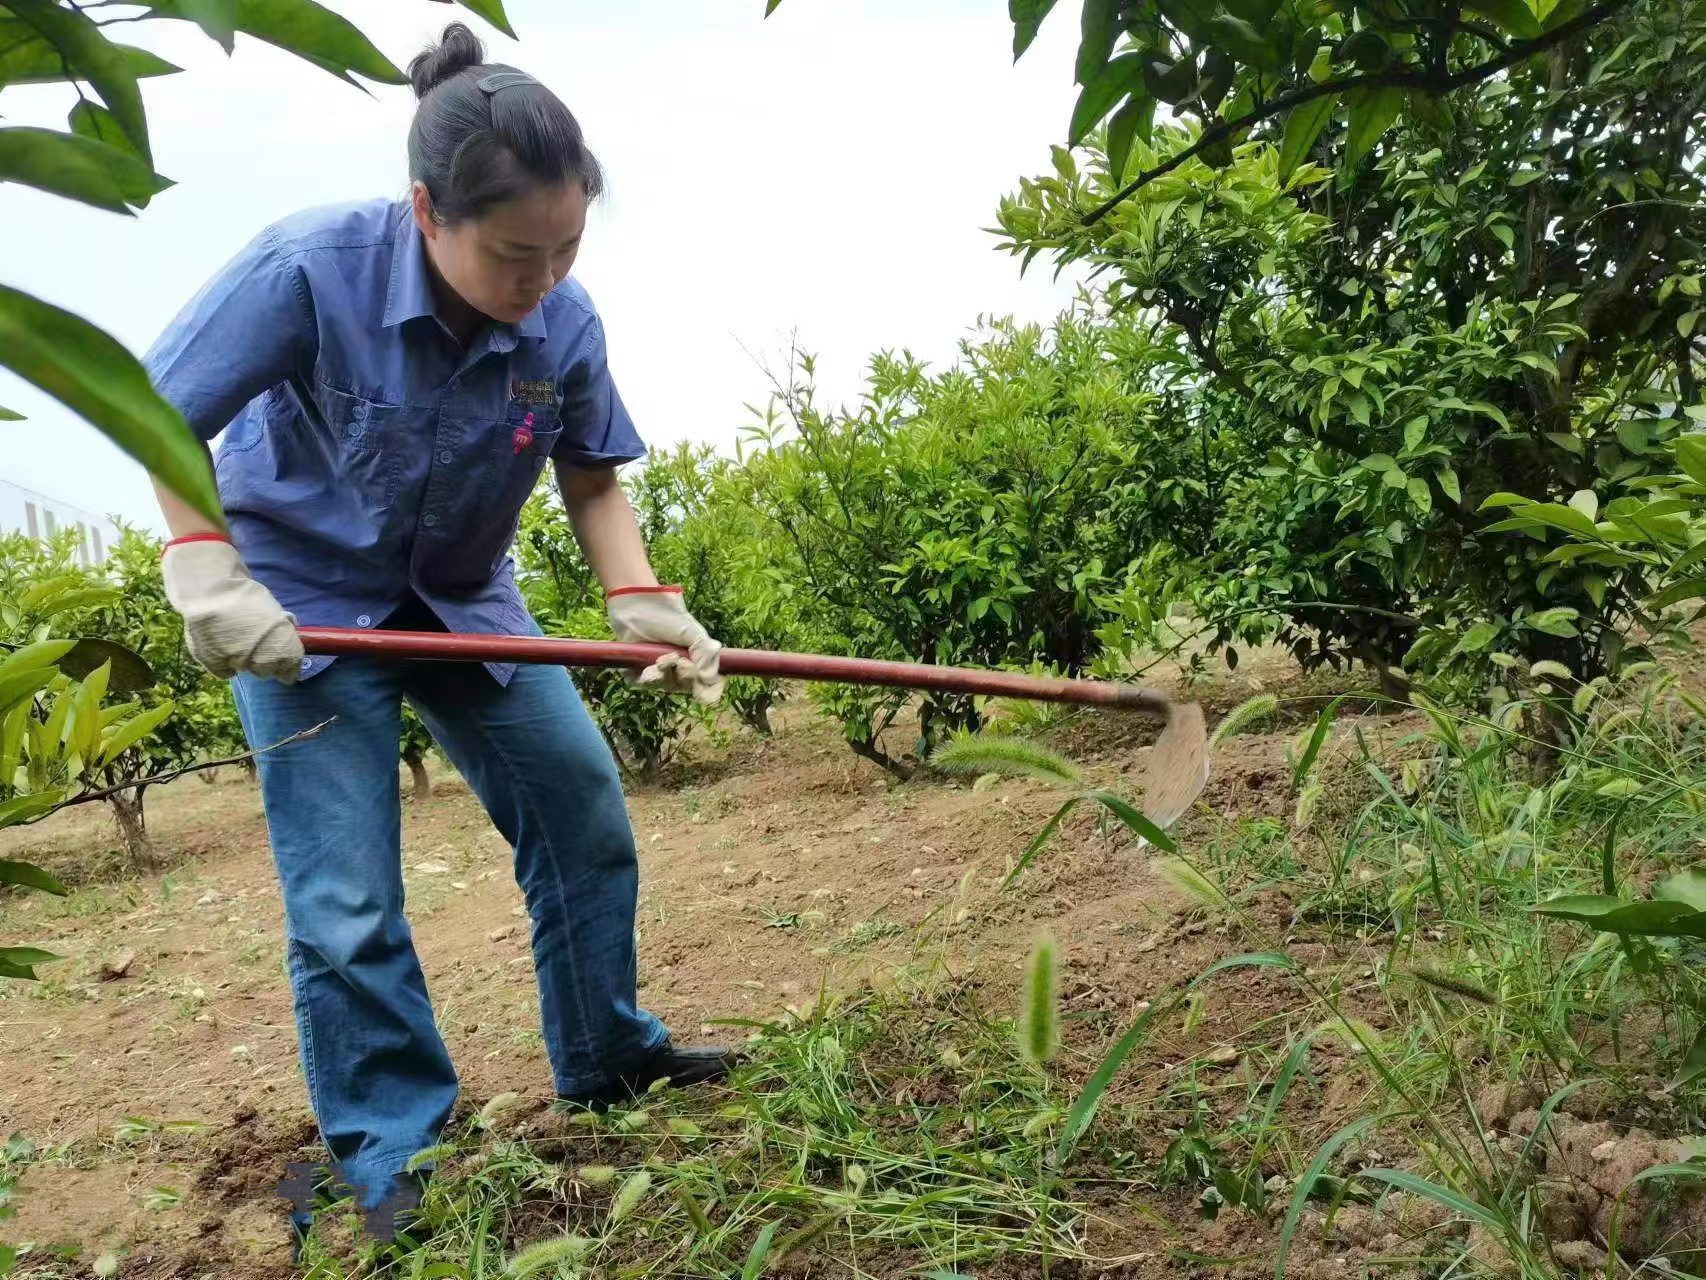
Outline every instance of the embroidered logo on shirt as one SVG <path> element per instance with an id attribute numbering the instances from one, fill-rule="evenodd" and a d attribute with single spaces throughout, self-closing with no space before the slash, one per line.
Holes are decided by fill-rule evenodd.
<path id="1" fill-rule="evenodd" d="M 556 401 L 555 386 L 551 380 L 536 380 L 514 379 L 512 383 L 512 399 L 524 405 L 553 405 Z"/>

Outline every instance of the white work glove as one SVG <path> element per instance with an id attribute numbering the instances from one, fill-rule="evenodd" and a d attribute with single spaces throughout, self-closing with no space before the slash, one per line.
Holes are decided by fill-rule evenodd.
<path id="1" fill-rule="evenodd" d="M 714 704 L 722 697 L 723 682 L 718 669 L 722 646 L 686 611 L 680 587 L 655 587 L 618 588 L 607 593 L 607 611 L 615 638 L 625 643 L 647 643 L 668 645 L 688 652 L 666 656 L 640 673 L 636 681 L 643 685 L 655 685 L 672 692 L 690 693 L 699 703 Z"/>
<path id="2" fill-rule="evenodd" d="M 167 598 L 186 623 L 186 642 L 192 656 L 216 677 L 226 679 L 242 671 L 292 684 L 299 677 L 304 650 L 296 629 L 296 619 L 286 612 L 267 588 L 250 577 L 234 545 L 217 535 L 194 535 L 168 543 L 161 564 Z"/>

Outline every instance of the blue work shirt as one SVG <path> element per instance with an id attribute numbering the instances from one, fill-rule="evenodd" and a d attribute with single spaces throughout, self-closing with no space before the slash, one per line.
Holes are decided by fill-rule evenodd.
<path id="1" fill-rule="evenodd" d="M 436 316 L 422 236 L 406 203 L 380 200 L 307 210 L 267 227 L 195 296 L 145 356 L 144 363 L 159 390 L 205 442 L 226 431 L 214 463 L 218 488 L 234 542 L 248 569 L 304 625 L 374 627 L 415 593 L 452 632 L 521 633 L 530 621 L 516 585 L 511 550 L 522 509 L 549 458 L 573 467 L 606 468 L 643 457 L 646 451 L 608 373 L 604 329 L 584 289 L 567 279 L 517 325 L 488 324 L 465 348 Z M 303 679 L 325 668 L 332 659 L 304 659 Z M 491 663 L 492 674 L 506 684 L 514 667 Z"/>

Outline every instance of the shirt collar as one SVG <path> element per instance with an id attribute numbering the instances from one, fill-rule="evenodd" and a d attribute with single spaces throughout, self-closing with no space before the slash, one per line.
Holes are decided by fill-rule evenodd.
<path id="1" fill-rule="evenodd" d="M 393 258 L 383 323 L 388 329 L 414 318 L 436 316 L 423 240 L 408 207 L 403 205 L 393 243 Z M 516 325 L 493 325 L 493 336 L 503 335 L 509 339 L 502 347 L 512 350 L 517 337 L 545 339 L 548 334 L 541 302 Z"/>

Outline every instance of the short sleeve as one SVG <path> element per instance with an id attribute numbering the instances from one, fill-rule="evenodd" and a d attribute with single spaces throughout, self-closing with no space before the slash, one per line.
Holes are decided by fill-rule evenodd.
<path id="1" fill-rule="evenodd" d="M 552 451 L 553 459 L 568 466 L 592 469 L 613 466 L 643 458 L 647 451 L 610 376 L 602 321 L 594 314 L 590 319 L 585 336 L 563 380 L 560 420 L 564 429 Z"/>
<path id="2" fill-rule="evenodd" d="M 278 248 L 275 229 L 269 228 L 249 243 L 191 299 L 146 354 L 142 362 L 161 395 L 183 415 L 199 438 L 208 442 L 220 433 L 251 400 L 312 362 L 316 331 L 309 290 Z"/>

